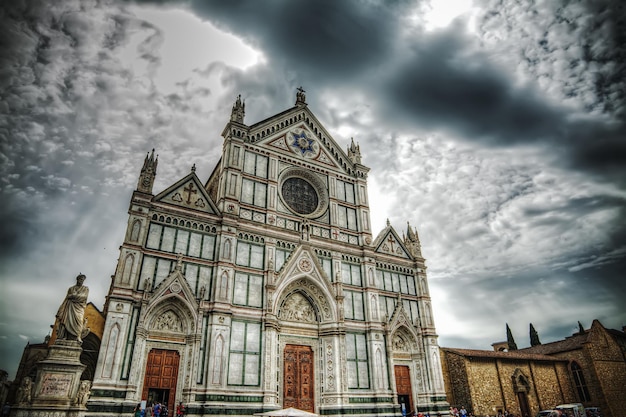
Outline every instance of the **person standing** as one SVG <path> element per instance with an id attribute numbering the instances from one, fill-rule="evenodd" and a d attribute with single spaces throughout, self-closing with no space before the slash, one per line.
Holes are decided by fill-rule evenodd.
<path id="1" fill-rule="evenodd" d="M 184 416 L 185 410 L 185 408 L 182 402 L 179 402 L 179 403 L 176 408 L 176 416 L 179 417 Z"/>
<path id="2" fill-rule="evenodd" d="M 154 417 L 160 417 L 161 415 L 161 407 L 160 402 L 157 401 L 153 408 L 153 413 Z"/>

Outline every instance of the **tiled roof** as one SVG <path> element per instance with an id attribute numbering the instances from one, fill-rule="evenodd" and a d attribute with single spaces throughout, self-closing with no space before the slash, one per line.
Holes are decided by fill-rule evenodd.
<path id="1" fill-rule="evenodd" d="M 578 333 L 559 341 L 543 344 L 528 348 L 520 349 L 520 351 L 528 353 L 547 355 L 581 349 L 584 343 L 587 342 L 589 332 L 587 331 L 584 333 Z"/>
<path id="2" fill-rule="evenodd" d="M 606 329 L 607 332 L 615 339 L 626 339 L 626 333 L 623 331 L 622 331 L 615 329 Z"/>
<path id="3" fill-rule="evenodd" d="M 542 354 L 525 352 L 518 350 L 505 352 L 497 351 L 449 348 L 442 347 L 441 350 L 448 352 L 457 354 L 466 357 L 486 358 L 510 360 L 525 360 L 548 361 L 561 361 L 563 360 Z"/>

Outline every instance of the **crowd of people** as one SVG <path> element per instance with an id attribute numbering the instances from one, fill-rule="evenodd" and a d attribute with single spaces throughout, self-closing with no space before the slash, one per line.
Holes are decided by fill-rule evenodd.
<path id="1" fill-rule="evenodd" d="M 133 411 L 134 413 L 134 417 L 169 417 L 169 410 L 166 403 L 162 404 L 158 401 L 152 403 L 148 403 L 144 409 L 141 403 L 137 404 L 137 405 Z M 184 403 L 180 402 L 176 407 L 175 414 L 176 417 L 183 417 L 185 413 L 185 408 Z"/>
<path id="2" fill-rule="evenodd" d="M 476 417 L 473 413 L 466 410 L 464 406 L 458 407 L 451 406 L 449 410 L 450 417 Z M 510 413 L 505 410 L 498 410 L 497 414 L 492 417 L 519 417 L 514 414 Z M 485 417 L 490 417 L 489 415 Z"/>

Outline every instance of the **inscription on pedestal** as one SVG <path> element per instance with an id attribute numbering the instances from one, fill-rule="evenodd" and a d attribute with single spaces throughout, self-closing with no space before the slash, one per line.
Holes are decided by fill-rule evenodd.
<path id="1" fill-rule="evenodd" d="M 72 379 L 72 375 L 66 374 L 52 373 L 48 373 L 43 375 L 40 392 L 39 396 L 56 397 L 68 397 Z"/>

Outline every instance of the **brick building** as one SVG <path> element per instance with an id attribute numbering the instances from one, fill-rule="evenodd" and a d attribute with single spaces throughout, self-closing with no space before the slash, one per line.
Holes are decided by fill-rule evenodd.
<path id="1" fill-rule="evenodd" d="M 604 417 L 619 417 L 626 416 L 626 334 L 623 330 L 606 329 L 598 320 L 594 320 L 590 329 L 578 332 L 563 340 L 519 350 L 518 352 L 549 355 L 554 358 L 568 360 L 568 380 L 574 387 L 576 394 L 576 402 L 580 402 L 586 407 L 600 407 Z"/>
<path id="2" fill-rule="evenodd" d="M 453 405 L 459 407 L 464 406 L 468 411 L 478 416 L 493 415 L 506 411 L 520 416 L 534 416 L 540 410 L 551 408 L 557 404 L 572 402 L 576 399 L 575 392 L 569 383 L 561 383 L 568 379 L 568 361 L 545 355 L 530 353 L 463 349 L 441 348 L 444 379 L 448 401 Z"/>
<path id="3" fill-rule="evenodd" d="M 497 415 L 498 411 L 507 411 L 516 415 L 533 417 L 539 410 L 550 409 L 561 403 L 581 402 L 585 407 L 600 407 L 603 417 L 622 417 L 626 408 L 626 332 L 604 328 L 598 320 L 594 320 L 590 329 L 580 331 L 562 340 L 513 351 L 502 350 L 502 343 L 494 344 L 494 351 L 441 348 L 442 366 L 447 396 L 450 403 L 459 407 L 464 406 L 476 415 Z"/>

